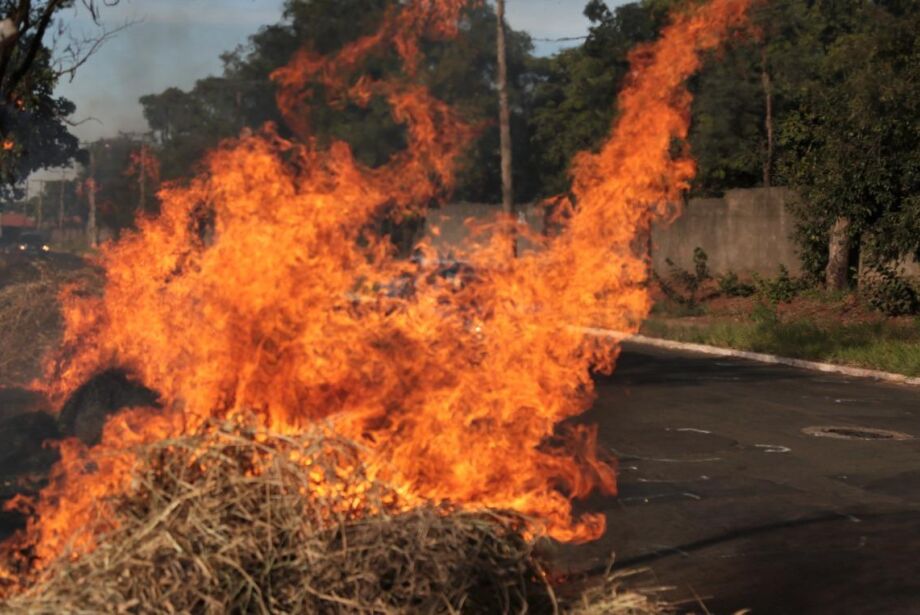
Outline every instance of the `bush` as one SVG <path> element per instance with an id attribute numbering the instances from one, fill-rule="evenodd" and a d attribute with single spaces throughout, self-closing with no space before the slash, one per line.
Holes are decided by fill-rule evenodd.
<path id="1" fill-rule="evenodd" d="M 780 265 L 778 277 L 770 279 L 764 279 L 755 275 L 754 277 L 757 288 L 757 293 L 764 299 L 774 304 L 791 302 L 799 293 L 808 286 L 802 279 L 793 279 L 790 275 L 788 270 L 784 265 Z"/>
<path id="2" fill-rule="evenodd" d="M 669 269 L 668 280 L 662 279 L 657 273 L 653 272 L 653 276 L 664 294 L 672 301 L 677 304 L 695 310 L 698 306 L 699 302 L 709 297 L 700 298 L 698 294 L 704 284 L 712 279 L 708 266 L 708 256 L 702 248 L 696 247 L 693 256 L 694 268 L 693 272 L 677 267 L 670 259 L 666 259 Z"/>
<path id="3" fill-rule="evenodd" d="M 875 270 L 876 275 L 866 284 L 865 297 L 871 306 L 889 316 L 900 316 L 920 313 L 920 298 L 916 289 L 892 267 L 880 267 Z"/>
<path id="4" fill-rule="evenodd" d="M 728 297 L 750 297 L 757 291 L 753 285 L 742 282 L 736 273 L 730 271 L 718 278 L 719 289 L 722 295 Z"/>

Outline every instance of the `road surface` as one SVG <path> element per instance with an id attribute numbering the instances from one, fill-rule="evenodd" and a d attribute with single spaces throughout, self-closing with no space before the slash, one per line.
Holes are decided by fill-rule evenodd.
<path id="1" fill-rule="evenodd" d="M 605 512 L 609 528 L 606 537 L 594 544 L 562 549 L 562 559 L 572 571 L 601 570 L 614 554 L 619 567 L 649 567 L 651 572 L 636 582 L 676 587 L 668 596 L 691 607 L 698 596 L 712 613 L 729 613 L 748 607 L 755 613 L 920 613 L 920 388 L 877 383 L 786 367 L 627 345 L 614 375 L 598 378 L 598 400 L 583 420 L 599 424 L 601 444 L 616 453 L 620 462 L 620 492 L 617 498 L 595 498 L 582 504 L 584 509 Z M 845 427 L 844 436 L 857 427 L 911 434 L 918 439 L 861 440 L 818 437 L 805 432 L 812 427 Z"/>

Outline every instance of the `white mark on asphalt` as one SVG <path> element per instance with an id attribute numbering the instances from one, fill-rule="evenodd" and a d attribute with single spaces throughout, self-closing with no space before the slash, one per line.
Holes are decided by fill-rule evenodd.
<path id="1" fill-rule="evenodd" d="M 791 449 L 787 447 L 779 445 L 767 444 L 756 444 L 755 447 L 763 450 L 764 453 L 777 453 L 782 454 L 791 452 Z"/>
<path id="2" fill-rule="evenodd" d="M 643 457 L 637 457 L 644 461 L 667 463 L 703 463 L 721 461 L 721 458 L 688 459 L 653 458 Z"/>
<path id="3" fill-rule="evenodd" d="M 709 431 L 695 428 L 679 428 L 675 430 L 678 432 L 689 432 L 703 434 L 710 434 L 713 432 Z"/>

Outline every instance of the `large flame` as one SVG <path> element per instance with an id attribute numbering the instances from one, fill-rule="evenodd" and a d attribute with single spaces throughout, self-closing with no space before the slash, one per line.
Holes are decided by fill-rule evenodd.
<path id="1" fill-rule="evenodd" d="M 595 490 L 615 494 L 615 470 L 597 456 L 595 430 L 585 427 L 560 429 L 561 422 L 582 412 L 592 403 L 592 370 L 611 370 L 618 351 L 616 345 L 584 334 L 582 325 L 634 332 L 649 310 L 646 257 L 633 244 L 655 216 L 671 216 L 695 169 L 685 147 L 691 98 L 683 83 L 700 65 L 700 55 L 743 24 L 749 0 L 716 0 L 675 17 L 658 42 L 636 49 L 610 138 L 598 153 L 584 153 L 574 162 L 574 199 L 558 236 L 541 240 L 543 248 L 510 260 L 504 237 L 460 256 L 475 269 L 474 279 L 458 291 L 438 276 L 417 275 L 416 266 L 396 258 L 388 242 L 368 230 L 375 217 L 418 211 L 448 195 L 454 180 L 454 161 L 475 132 L 413 80 L 421 39 L 454 34 L 464 0 L 416 0 L 388 13 L 380 30 L 325 59 L 304 51 L 276 75 L 280 106 L 299 141 L 285 140 L 271 127 L 223 144 L 207 158 L 203 172 L 187 185 L 172 185 L 161 191 L 161 215 L 139 220 L 139 230 L 102 249 L 107 282 L 103 297 L 68 296 L 65 307 L 66 335 L 49 376 L 52 396 L 59 401 L 101 368 L 124 365 L 164 397 L 163 411 L 131 411 L 109 422 L 102 445 L 89 450 L 70 444 L 21 541 L 31 546 L 41 563 L 58 555 L 70 539 L 78 550 L 91 547 L 92 538 L 79 535 L 94 500 L 128 488 L 135 461 L 127 446 L 194 430 L 210 419 L 255 413 L 271 429 L 293 432 L 327 419 L 339 433 L 365 443 L 371 471 L 410 497 L 463 507 L 513 509 L 534 518 L 534 530 L 565 541 L 590 541 L 604 532 L 603 516 L 572 517 L 571 501 Z M 360 103 L 381 95 L 390 102 L 394 119 L 407 127 L 409 146 L 380 169 L 359 165 L 343 142 L 323 150 L 310 135 L 309 102 L 318 85 L 329 96 Z M 365 57 L 389 53 L 406 67 L 400 80 L 375 81 L 356 74 Z M 402 299 L 363 293 L 362 288 L 384 287 L 404 274 L 416 275 L 415 294 Z"/>

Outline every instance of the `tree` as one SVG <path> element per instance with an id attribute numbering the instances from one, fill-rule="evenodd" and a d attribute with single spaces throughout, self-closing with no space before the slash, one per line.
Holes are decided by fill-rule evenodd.
<path id="1" fill-rule="evenodd" d="M 920 255 L 920 142 L 917 138 L 920 109 L 920 7 L 910 2 L 854 2 L 819 5 L 815 18 L 822 27 L 809 40 L 818 50 L 814 78 L 803 84 L 796 111 L 787 116 L 781 130 L 788 152 L 783 166 L 787 179 L 797 187 L 803 198 L 798 212 L 806 265 L 817 278 L 823 276 L 829 288 L 844 288 L 856 263 L 856 253 L 862 248 L 864 261 L 880 269 L 901 257 Z"/>
<path id="2" fill-rule="evenodd" d="M 321 53 L 331 53 L 361 35 L 373 31 L 387 7 L 395 5 L 398 0 L 286 0 L 283 22 L 264 27 L 243 46 L 223 56 L 223 75 L 199 81 L 188 93 L 175 88 L 141 99 L 145 115 L 159 142 L 164 180 L 185 176 L 199 159 L 222 139 L 237 135 L 243 127 L 257 128 L 267 121 L 275 122 L 283 135 L 290 137 L 274 102 L 275 86 L 268 77 L 274 70 L 287 64 L 294 52 L 305 45 Z M 459 108 L 470 121 L 482 125 L 482 134 L 462 163 L 456 196 L 461 199 L 498 202 L 501 194 L 498 117 L 498 105 L 493 92 L 497 74 L 495 12 L 486 4 L 467 9 L 459 36 L 455 40 L 424 43 L 427 61 L 418 77 L 439 98 Z M 371 166 L 379 166 L 406 144 L 403 128 L 392 121 L 387 103 L 381 99 L 374 99 L 365 107 L 330 104 L 317 98 L 311 113 L 316 136 L 321 146 L 333 139 L 349 142 L 357 159 Z M 527 93 L 535 81 L 538 64 L 532 60 L 530 39 L 525 33 L 507 31 L 508 72 L 512 130 L 523 136 L 514 143 L 515 166 L 512 172 L 524 199 L 534 192 L 535 181 L 530 173 L 525 116 L 528 110 Z M 371 60 L 365 69 L 376 77 L 397 69 L 398 63 L 384 57 Z"/>
<path id="3" fill-rule="evenodd" d="M 636 44 L 654 38 L 657 25 L 648 10 L 636 3 L 621 6 L 612 11 L 600 0 L 591 0 L 583 11 L 592 23 L 587 40 L 581 47 L 565 50 L 545 62 L 545 76 L 535 88 L 530 143 L 537 157 L 538 175 L 541 179 L 540 192 L 545 196 L 567 192 L 569 184 L 568 169 L 570 161 L 577 152 L 597 147 L 609 132 L 615 109 L 616 96 L 629 69 L 628 53 Z"/>
<path id="4" fill-rule="evenodd" d="M 0 24 L 0 146 L 0 186 L 8 193 L 34 170 L 49 166 L 63 166 L 75 158 L 78 152 L 78 142 L 68 131 L 67 118 L 76 110 L 71 101 L 53 95 L 54 87 L 63 76 L 71 77 L 114 31 L 99 30 L 97 37 L 75 38 L 59 17 L 61 12 L 78 4 L 76 0 L 0 0 L 0 13 L 7 16 Z M 116 5 L 119 0 L 79 0 L 79 4 L 97 24 L 101 5 Z"/>

